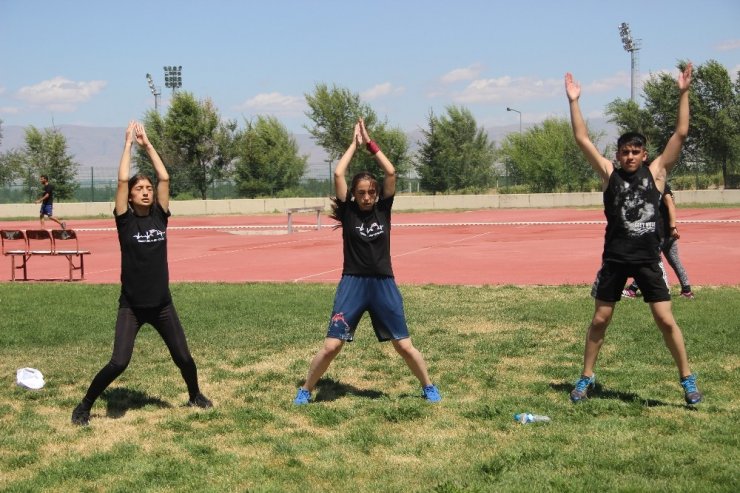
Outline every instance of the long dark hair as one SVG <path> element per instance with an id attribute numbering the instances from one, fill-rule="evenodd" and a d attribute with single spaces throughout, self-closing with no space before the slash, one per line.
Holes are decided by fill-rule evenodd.
<path id="1" fill-rule="evenodd" d="M 152 186 L 154 189 L 154 183 L 150 176 L 145 174 L 139 173 L 130 178 L 128 182 L 128 187 L 129 201 L 130 197 L 131 189 L 140 181 L 147 180 Z M 157 197 L 156 190 L 154 190 L 152 196 L 152 207 L 157 203 Z"/>
<path id="2" fill-rule="evenodd" d="M 350 201 L 359 182 L 365 180 L 370 181 L 372 186 L 374 186 L 377 190 L 378 186 L 377 179 L 368 171 L 361 171 L 353 176 L 351 183 L 344 201 L 345 203 Z M 330 215 L 331 218 L 341 222 L 338 212 L 340 200 L 336 197 L 329 198 L 332 202 L 331 209 L 332 211 Z M 337 225 L 338 228 L 341 225 Z"/>

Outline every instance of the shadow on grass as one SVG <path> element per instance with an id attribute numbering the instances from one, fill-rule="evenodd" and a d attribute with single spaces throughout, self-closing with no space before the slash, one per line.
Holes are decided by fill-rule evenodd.
<path id="1" fill-rule="evenodd" d="M 107 402 L 106 416 L 110 418 L 116 419 L 124 416 L 129 409 L 138 409 L 149 405 L 153 405 L 162 408 L 168 408 L 172 407 L 170 404 L 157 398 L 151 397 L 141 391 L 131 390 L 123 388 L 107 389 L 100 397 Z"/>
<path id="2" fill-rule="evenodd" d="M 646 408 L 662 406 L 683 407 L 679 405 L 664 402 L 659 400 L 651 399 L 646 399 L 635 393 L 631 393 L 605 388 L 598 381 L 593 389 L 589 394 L 589 398 L 612 399 L 620 400 L 626 403 L 635 404 L 639 404 Z M 573 388 L 573 383 L 551 383 L 550 387 L 554 390 L 568 395 Z"/>
<path id="3" fill-rule="evenodd" d="M 321 379 L 317 384 L 315 402 L 326 401 L 333 401 L 347 395 L 351 395 L 371 399 L 378 399 L 386 396 L 383 392 L 372 390 L 367 390 L 359 389 L 351 385 L 342 383 L 331 379 Z"/>

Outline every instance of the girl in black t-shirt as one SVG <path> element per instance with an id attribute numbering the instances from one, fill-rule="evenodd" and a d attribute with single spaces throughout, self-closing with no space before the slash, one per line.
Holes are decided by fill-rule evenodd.
<path id="1" fill-rule="evenodd" d="M 112 358 L 109 363 L 100 370 L 93 380 L 85 396 L 72 412 L 72 423 L 79 425 L 89 425 L 90 411 L 96 399 L 126 368 L 131 358 L 135 339 L 142 325 L 148 322 L 156 329 L 167 346 L 186 383 L 189 395 L 188 405 L 208 409 L 213 405 L 199 390 L 196 365 L 189 351 L 184 333 L 170 295 L 167 256 L 167 227 L 169 215 L 169 175 L 160 157 L 150 142 L 142 125 L 133 121 L 128 124 L 124 149 L 120 162 L 114 212 L 121 252 L 121 291 Z M 157 178 L 156 192 L 150 178 L 141 174 L 130 178 L 131 147 L 134 141 L 145 149 L 153 165 Z"/>
<path id="2" fill-rule="evenodd" d="M 382 342 L 389 340 L 421 383 L 423 396 L 431 403 L 442 400 L 437 388 L 431 381 L 422 354 L 411 344 L 404 314 L 402 298 L 394 279 L 390 254 L 391 211 L 395 192 L 396 178 L 394 166 L 369 136 L 362 119 L 356 124 L 352 142 L 338 163 L 334 173 L 336 194 L 332 217 L 341 222 L 344 260 L 342 277 L 338 286 L 328 330 L 323 346 L 311 362 L 304 385 L 299 388 L 293 403 L 300 405 L 308 404 L 318 381 L 341 350 L 345 342 L 353 340 L 356 327 L 365 311 L 369 312 L 377 339 Z M 365 144 L 385 174 L 381 193 L 378 199 L 378 183 L 369 172 L 361 172 L 354 176 L 348 191 L 345 174 L 356 149 Z"/>

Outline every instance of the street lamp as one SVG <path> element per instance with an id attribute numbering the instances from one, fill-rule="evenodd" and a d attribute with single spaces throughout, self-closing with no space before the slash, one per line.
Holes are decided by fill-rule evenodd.
<path id="1" fill-rule="evenodd" d="M 173 96 L 177 87 L 179 89 L 182 85 L 182 66 L 164 66 L 165 78 L 165 86 L 168 88 L 172 88 Z"/>
<path id="2" fill-rule="evenodd" d="M 161 94 L 161 88 L 155 85 L 151 75 L 147 72 L 146 77 L 150 90 L 154 97 L 155 107 L 155 111 L 159 112 L 158 111 L 158 101 Z"/>
<path id="3" fill-rule="evenodd" d="M 629 25 L 623 22 L 618 26 L 621 39 L 623 43 L 624 50 L 630 53 L 631 59 L 631 101 L 635 101 L 636 82 L 638 69 L 638 58 L 637 53 L 641 48 L 641 39 L 632 39 L 631 31 Z"/>
<path id="4" fill-rule="evenodd" d="M 522 115 L 520 111 L 513 108 L 508 107 L 506 108 L 507 112 L 515 112 L 519 114 L 519 132 L 521 136 L 522 130 Z"/>

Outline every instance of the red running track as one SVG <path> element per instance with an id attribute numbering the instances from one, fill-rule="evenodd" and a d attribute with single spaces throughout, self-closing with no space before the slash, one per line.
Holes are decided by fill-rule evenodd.
<path id="1" fill-rule="evenodd" d="M 534 285 L 591 284 L 600 265 L 605 224 L 602 211 L 595 209 L 490 209 L 461 212 L 394 213 L 392 236 L 393 267 L 399 284 Z M 169 260 L 171 281 L 250 282 L 337 282 L 342 272 L 341 231 L 326 227 L 334 221 L 322 217 L 323 229 L 307 229 L 314 217 L 307 215 L 294 215 L 294 223 L 305 227 L 298 232 L 287 235 L 287 219 L 284 215 L 171 217 L 169 231 Z M 740 285 L 740 208 L 726 209 L 679 209 L 679 253 L 693 285 Z M 78 231 L 81 247 L 93 251 L 86 259 L 86 283 L 118 283 L 120 273 L 120 256 L 113 218 L 101 220 L 69 220 L 69 227 Z M 64 258 L 36 257 L 28 262 L 29 279 L 60 280 L 68 275 Z M 37 229 L 38 221 L 0 222 L 0 228 Z M 0 269 L 0 280 L 10 280 L 10 258 L 5 258 Z M 668 266 L 670 280 L 675 284 L 678 280 Z"/>

